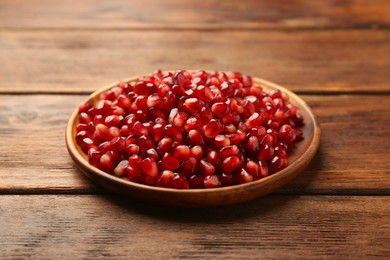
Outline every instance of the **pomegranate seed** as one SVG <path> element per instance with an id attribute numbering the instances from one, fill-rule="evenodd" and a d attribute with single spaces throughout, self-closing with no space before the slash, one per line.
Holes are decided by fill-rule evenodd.
<path id="1" fill-rule="evenodd" d="M 175 175 L 172 181 L 174 189 L 189 189 L 189 184 L 184 176 L 183 176 L 179 174 L 175 174 Z"/>
<path id="2" fill-rule="evenodd" d="M 147 150 L 145 155 L 146 155 L 147 158 L 149 158 L 153 159 L 157 161 L 159 158 L 159 156 L 156 150 L 152 148 L 151 148 Z"/>
<path id="3" fill-rule="evenodd" d="M 157 181 L 156 184 L 157 187 L 171 188 L 173 184 L 174 174 L 172 171 L 168 170 L 164 170 L 161 174 L 161 175 Z"/>
<path id="4" fill-rule="evenodd" d="M 185 131 L 189 132 L 191 130 L 199 130 L 201 127 L 201 122 L 195 117 L 190 117 L 186 122 L 184 126 Z"/>
<path id="5" fill-rule="evenodd" d="M 142 159 L 139 155 L 133 154 L 133 155 L 129 157 L 128 162 L 129 160 L 129 167 L 130 165 L 133 169 L 137 169 L 141 167 Z"/>
<path id="6" fill-rule="evenodd" d="M 261 178 L 260 167 L 256 162 L 249 160 L 248 162 L 247 160 L 246 167 L 245 165 L 246 170 L 255 180 Z"/>
<path id="7" fill-rule="evenodd" d="M 250 116 L 246 122 L 247 126 L 250 128 L 258 127 L 262 123 L 262 119 L 260 115 L 258 115 L 260 114 L 256 112 L 251 115 L 253 116 Z"/>
<path id="8" fill-rule="evenodd" d="M 250 136 L 246 141 L 246 147 L 249 155 L 254 154 L 256 154 L 259 150 L 260 147 L 258 139 L 256 136 Z"/>
<path id="9" fill-rule="evenodd" d="M 230 146 L 231 143 L 229 138 L 224 135 L 217 135 L 214 139 L 214 143 L 219 146 L 222 147 Z"/>
<path id="10" fill-rule="evenodd" d="M 176 159 L 180 162 L 182 162 L 188 159 L 190 155 L 190 150 L 188 146 L 184 145 L 179 145 L 174 149 L 174 153 L 173 154 Z"/>
<path id="11" fill-rule="evenodd" d="M 259 161 L 259 165 L 260 173 L 261 177 L 265 177 L 269 175 L 269 169 L 268 164 L 264 161 Z"/>
<path id="12" fill-rule="evenodd" d="M 154 159 L 150 158 L 146 158 L 142 161 L 141 166 L 141 168 L 144 173 L 152 177 L 154 177 L 158 175 L 158 168 L 157 163 Z"/>
<path id="13" fill-rule="evenodd" d="M 217 136 L 223 129 L 223 125 L 221 124 L 219 120 L 215 119 L 212 119 L 205 127 L 204 132 L 205 136 L 209 138 L 213 138 Z"/>
<path id="14" fill-rule="evenodd" d="M 171 154 L 169 153 L 165 153 L 161 160 L 161 163 L 164 168 L 167 169 L 171 170 L 178 169 L 180 165 L 179 161 Z"/>
<path id="15" fill-rule="evenodd" d="M 161 140 L 158 144 L 156 149 L 159 155 L 162 156 L 166 153 L 171 151 L 172 145 L 173 142 L 171 138 L 168 138 L 166 137 L 162 139 Z"/>
<path id="16" fill-rule="evenodd" d="M 236 179 L 237 179 L 239 183 L 245 183 L 253 181 L 253 176 L 248 173 L 243 167 L 238 173 L 237 172 Z"/>
<path id="17" fill-rule="evenodd" d="M 121 132 L 119 128 L 115 127 L 110 127 L 108 130 L 107 136 L 108 140 L 111 140 L 116 137 L 120 137 L 121 136 Z"/>
<path id="18" fill-rule="evenodd" d="M 222 118 L 226 116 L 228 112 L 228 107 L 225 103 L 217 102 L 219 103 L 214 103 L 211 108 L 211 110 L 217 117 Z"/>
<path id="19" fill-rule="evenodd" d="M 195 93 L 198 98 L 206 102 L 209 102 L 213 100 L 214 96 L 209 87 L 202 85 L 201 85 L 196 88 Z"/>
<path id="20" fill-rule="evenodd" d="M 179 128 L 176 127 L 170 124 L 169 124 L 164 127 L 164 131 L 165 135 L 175 141 L 181 141 L 183 140 L 183 136 Z"/>
<path id="21" fill-rule="evenodd" d="M 196 174 L 198 167 L 198 161 L 197 159 L 193 157 L 189 157 L 186 161 L 183 162 L 179 169 L 179 171 L 187 176 L 191 176 L 195 174 Z"/>
<path id="22" fill-rule="evenodd" d="M 91 149 L 98 149 L 91 138 L 85 138 L 81 141 L 80 146 L 81 150 L 82 149 L 84 153 L 89 153 L 87 152 Z"/>
<path id="23" fill-rule="evenodd" d="M 206 161 L 210 163 L 214 166 L 217 167 L 219 164 L 219 156 L 217 152 L 213 150 L 209 152 L 206 157 Z"/>
<path id="24" fill-rule="evenodd" d="M 203 158 L 203 150 L 201 146 L 197 145 L 193 147 L 190 150 L 190 157 L 194 157 L 195 159 L 200 160 Z"/>
<path id="25" fill-rule="evenodd" d="M 224 159 L 221 166 L 222 168 L 225 173 L 229 173 L 233 172 L 240 166 L 241 162 L 240 158 L 237 156 L 232 156 L 230 157 L 226 157 L 228 158 Z"/>
<path id="26" fill-rule="evenodd" d="M 219 176 L 213 175 L 209 175 L 204 178 L 204 187 L 207 188 L 216 188 L 221 186 L 221 183 L 218 177 Z"/>
<path id="27" fill-rule="evenodd" d="M 198 112 L 203 107 L 203 103 L 197 98 L 189 98 L 185 100 L 184 105 L 188 110 L 194 113 Z"/>
<path id="28" fill-rule="evenodd" d="M 100 169 L 102 169 L 102 170 L 110 173 L 113 172 L 114 168 L 114 156 L 112 152 L 108 151 L 100 157 Z"/>
<path id="29" fill-rule="evenodd" d="M 206 161 L 202 160 L 200 160 L 199 165 L 199 170 L 202 175 L 213 175 L 215 171 L 215 167 L 210 163 Z"/>
<path id="30" fill-rule="evenodd" d="M 196 130 L 190 130 L 188 134 L 189 144 L 193 145 L 197 145 L 204 146 L 205 142 L 200 132 Z"/>
<path id="31" fill-rule="evenodd" d="M 220 152 L 220 158 L 222 159 L 226 159 L 226 158 L 231 156 L 235 156 L 239 155 L 240 152 L 239 149 L 236 145 L 231 145 L 233 146 L 228 146 L 221 149 Z"/>
<path id="32" fill-rule="evenodd" d="M 266 144 L 260 151 L 258 154 L 258 160 L 264 161 L 268 161 L 272 159 L 274 156 L 274 148 L 270 145 Z"/>
<path id="33" fill-rule="evenodd" d="M 270 161 L 269 166 L 269 168 L 274 172 L 280 171 L 281 170 L 287 166 L 287 159 L 276 156 Z"/>
<path id="34" fill-rule="evenodd" d="M 124 138 L 122 137 L 116 137 L 111 140 L 111 142 L 112 148 L 116 151 L 121 151 L 125 149 L 126 147 L 126 142 Z"/>
<path id="35" fill-rule="evenodd" d="M 204 188 L 204 181 L 205 177 L 204 176 L 196 175 L 192 175 L 190 178 L 190 187 L 195 189 L 198 188 Z"/>
<path id="36" fill-rule="evenodd" d="M 120 177 L 125 175 L 126 173 L 126 169 L 129 165 L 128 160 L 124 160 L 122 161 L 115 167 L 114 172 L 115 175 Z"/>
<path id="37" fill-rule="evenodd" d="M 126 154 L 130 156 L 134 154 L 138 154 L 139 152 L 139 146 L 135 144 L 129 144 L 125 149 Z"/>
<path id="38" fill-rule="evenodd" d="M 201 111 L 199 115 L 199 121 L 200 121 L 199 125 L 202 124 L 204 124 L 210 121 L 214 116 L 213 117 L 213 112 L 211 111 L 212 110 L 206 107 L 203 107 L 201 110 Z"/>

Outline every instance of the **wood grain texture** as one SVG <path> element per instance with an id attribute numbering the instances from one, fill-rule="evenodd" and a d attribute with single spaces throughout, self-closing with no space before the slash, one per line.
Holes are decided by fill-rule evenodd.
<path id="1" fill-rule="evenodd" d="M 309 167 L 297 179 L 277 192 L 284 194 L 390 194 L 390 162 L 388 158 L 390 147 L 389 139 L 390 135 L 390 122 L 383 118 L 390 118 L 390 96 L 375 95 L 362 97 L 353 95 L 325 96 L 303 95 L 302 98 L 307 101 L 317 115 L 321 126 L 321 141 L 318 153 Z M 1 95 L 0 114 L 0 146 L 2 151 L 0 155 L 0 193 L 81 193 L 102 192 L 82 175 L 75 167 L 66 150 L 64 137 L 66 124 L 73 110 L 86 97 L 74 95 Z"/>
<path id="2" fill-rule="evenodd" d="M 322 0 L 318 1 L 300 0 L 285 1 L 281 0 L 269 1 L 259 1 L 255 0 L 237 1 L 232 0 L 224 1 L 217 0 L 205 1 L 177 1 L 173 0 L 161 1 L 156 0 L 110 1 L 87 0 L 82 2 L 74 0 L 55 2 L 48 0 L 36 0 L 24 1 L 2 0 L 0 7 L 0 28 L 129 28 L 218 28 L 353 28 L 389 27 L 390 19 L 388 12 L 390 5 L 387 0 Z"/>
<path id="3" fill-rule="evenodd" d="M 150 73 L 158 69 L 168 70 L 187 69 L 234 70 L 269 80 L 298 92 L 313 93 L 354 93 L 359 92 L 390 93 L 390 80 L 388 76 L 390 45 L 390 30 L 371 31 L 365 30 L 296 31 L 292 32 L 280 31 L 117 31 L 44 31 L 0 31 L 0 93 L 91 93 L 96 89 L 122 79 Z"/>
<path id="4" fill-rule="evenodd" d="M 80 259 L 112 258 L 119 259 L 175 259 L 179 258 L 212 259 L 318 258 L 351 258 L 356 259 L 379 258 L 385 259 L 390 253 L 390 197 L 294 196 L 269 196 L 244 204 L 228 207 L 191 210 L 144 205 L 109 196 L 4 196 L 0 196 L 0 221 L 7 225 L 0 225 L 0 258 L 26 258 L 51 259 L 55 258 Z"/>

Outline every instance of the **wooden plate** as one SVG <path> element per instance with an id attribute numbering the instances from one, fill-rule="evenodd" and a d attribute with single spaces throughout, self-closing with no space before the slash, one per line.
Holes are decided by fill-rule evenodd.
<path id="1" fill-rule="evenodd" d="M 308 105 L 300 98 L 289 90 L 270 82 L 257 78 L 253 78 L 254 82 L 262 86 L 267 93 L 270 89 L 278 89 L 288 94 L 291 103 L 298 107 L 304 118 L 305 125 L 301 129 L 303 133 L 304 139 L 296 143 L 295 147 L 289 152 L 289 166 L 282 170 L 272 175 L 256 181 L 244 184 L 233 186 L 209 189 L 201 189 L 179 190 L 149 186 L 132 182 L 126 179 L 114 176 L 100 170 L 89 164 L 87 157 L 76 143 L 75 139 L 76 131 L 76 126 L 78 122 L 78 108 L 75 109 L 69 120 L 66 131 L 66 144 L 70 155 L 79 169 L 92 180 L 99 185 L 115 193 L 129 197 L 157 203 L 178 206 L 193 207 L 223 205 L 232 204 L 247 201 L 269 193 L 279 188 L 292 180 L 305 169 L 313 158 L 318 148 L 320 139 L 320 129 L 316 119 Z M 83 102 L 89 101 L 96 102 L 100 94 L 115 86 L 116 83 L 99 90 L 93 93 L 88 99 Z M 126 81 L 136 81 L 140 77 L 133 77 Z"/>

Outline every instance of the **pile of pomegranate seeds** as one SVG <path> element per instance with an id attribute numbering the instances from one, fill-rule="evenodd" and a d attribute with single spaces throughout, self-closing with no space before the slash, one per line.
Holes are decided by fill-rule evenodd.
<path id="1" fill-rule="evenodd" d="M 95 105 L 87 103 L 79 106 L 79 120 L 76 138 L 77 143 L 88 156 L 90 164 L 104 171 L 119 177 L 125 177 L 134 182 L 161 187 L 181 189 L 196 188 L 211 188 L 234 185 L 254 181 L 279 171 L 287 166 L 288 149 L 297 141 L 302 139 L 302 132 L 296 128 L 303 126 L 303 119 L 296 107 L 289 102 L 289 97 L 278 90 L 273 90 L 268 93 L 252 82 L 252 78 L 235 72 L 190 72 L 182 70 L 175 73 L 164 73 L 157 71 L 152 75 L 140 79 L 136 82 L 124 82 L 101 94 L 99 100 Z"/>

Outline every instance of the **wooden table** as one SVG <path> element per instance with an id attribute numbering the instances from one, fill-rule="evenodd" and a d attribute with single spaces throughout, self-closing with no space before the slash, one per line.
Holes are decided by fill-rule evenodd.
<path id="1" fill-rule="evenodd" d="M 385 0 L 277 1 L 209 1 L 147 0 L 121 1 L 75 0 L 59 1 L 35 0 L 23 1 L 1 0 L 0 8 L 0 258 L 72 259 L 76 258 L 151 259 L 186 258 L 216 259 L 301 258 L 389 258 L 390 252 L 390 2 Z M 304 98 L 317 114 L 322 128 L 321 145 L 313 163 L 294 181 L 272 194 L 244 204 L 218 208 L 186 209 L 155 206 L 119 197 L 96 186 L 76 169 L 66 150 L 64 136 L 65 126 L 72 111 L 87 95 L 102 86 L 130 76 L 148 73 L 158 69 L 198 68 L 239 71 L 264 78 L 290 88 Z"/>

